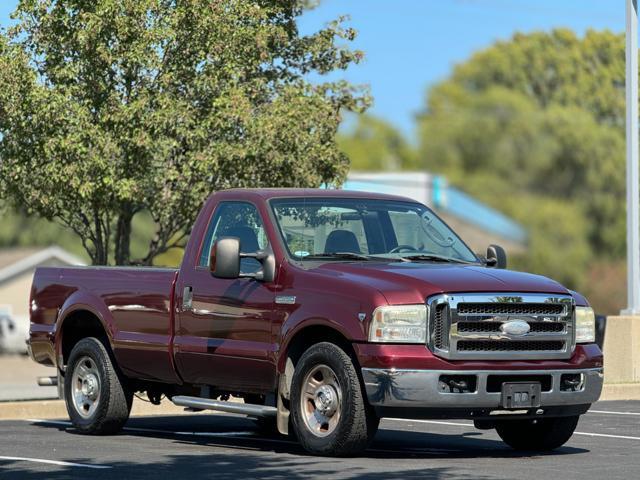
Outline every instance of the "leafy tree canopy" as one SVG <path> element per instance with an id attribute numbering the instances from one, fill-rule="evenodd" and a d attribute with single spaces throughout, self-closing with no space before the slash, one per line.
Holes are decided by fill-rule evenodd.
<path id="1" fill-rule="evenodd" d="M 189 0 L 181 2 L 162 0 L 21 0 L 14 15 L 18 25 L 0 37 L 0 194 L 14 204 L 47 219 L 55 219 L 78 234 L 94 264 L 151 263 L 155 257 L 182 242 L 203 200 L 214 190 L 231 187 L 316 186 L 326 182 L 341 183 L 349 164 L 334 139 L 344 109 L 363 111 L 370 101 L 366 93 L 343 81 L 312 84 L 306 78 L 309 73 L 325 74 L 359 61 L 363 55 L 344 46 L 356 34 L 339 19 L 313 35 L 301 36 L 295 22 L 308 2 L 297 0 Z M 131 249 L 132 221 L 139 213 L 150 217 L 156 231 L 140 258 L 133 260 Z"/>
<path id="2" fill-rule="evenodd" d="M 467 61 L 457 66 L 450 79 L 433 89 L 429 96 L 429 105 L 433 108 L 445 99 L 438 94 L 439 89 L 447 90 L 450 84 L 461 86 L 468 92 L 481 92 L 497 86 L 520 92 L 535 101 L 539 106 L 544 107 L 554 104 L 577 106 L 591 113 L 597 121 L 623 127 L 625 122 L 625 47 L 624 34 L 616 34 L 609 31 L 587 31 L 584 37 L 578 37 L 573 31 L 566 29 L 556 29 L 549 33 L 544 32 L 522 33 L 515 34 L 510 40 L 497 42 L 489 48 L 475 54 Z"/>
<path id="3" fill-rule="evenodd" d="M 338 135 L 338 143 L 341 149 L 350 159 L 351 168 L 355 170 L 395 170 L 415 166 L 415 150 L 394 126 L 382 119 L 369 115 L 360 115 L 353 126 L 345 132 Z"/>
<path id="4" fill-rule="evenodd" d="M 419 121 L 419 159 L 425 169 L 446 174 L 454 182 L 477 197 L 510 215 L 529 228 L 530 244 L 527 256 L 516 260 L 518 266 L 563 279 L 572 287 L 581 287 L 587 262 L 597 253 L 599 258 L 621 258 L 625 249 L 624 76 L 624 39 L 622 35 L 590 31 L 582 39 L 566 29 L 548 33 L 518 34 L 508 41 L 497 43 L 456 67 L 451 77 L 429 90 L 426 108 Z"/>

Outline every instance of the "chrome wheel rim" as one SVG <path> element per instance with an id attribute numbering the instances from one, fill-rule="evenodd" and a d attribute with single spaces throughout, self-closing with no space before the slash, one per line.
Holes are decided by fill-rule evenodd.
<path id="1" fill-rule="evenodd" d="M 99 402 L 101 385 L 100 384 L 100 377 L 98 369 L 94 360 L 87 356 L 83 356 L 76 364 L 71 381 L 72 402 L 75 409 L 80 416 L 84 418 L 89 418 L 94 414 Z"/>
<path id="2" fill-rule="evenodd" d="M 305 425 L 310 432 L 319 437 L 325 437 L 331 434 L 336 428 L 340 421 L 342 401 L 342 391 L 335 372 L 329 367 L 325 365 L 317 365 L 306 375 L 302 385 L 302 394 L 300 400 L 300 404 L 302 415 Z"/>

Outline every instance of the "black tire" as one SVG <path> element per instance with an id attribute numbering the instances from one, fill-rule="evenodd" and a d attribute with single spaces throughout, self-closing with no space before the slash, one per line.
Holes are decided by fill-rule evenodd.
<path id="1" fill-rule="evenodd" d="M 96 338 L 92 337 L 80 340 L 72 350 L 65 375 L 64 390 L 66 407 L 73 426 L 80 432 L 86 434 L 103 435 L 114 434 L 120 431 L 129 417 L 133 399 L 133 392 L 126 386 L 126 380 L 114 365 L 114 361 L 104 344 Z M 86 400 L 93 405 L 93 411 L 75 405 L 83 402 L 74 399 L 74 373 L 77 369 L 79 375 L 82 368 L 88 365 L 94 372 L 99 386 L 94 400 Z M 77 389 L 83 384 L 80 379 L 76 377 Z M 79 413 L 80 408 L 84 414 Z"/>
<path id="2" fill-rule="evenodd" d="M 564 417 L 535 420 L 522 420 L 504 421 L 497 424 L 496 429 L 498 434 L 504 442 L 515 450 L 524 451 L 550 451 L 558 448 L 565 444 L 572 436 L 578 424 L 579 416 L 571 416 L 569 417 Z"/>
<path id="3" fill-rule="evenodd" d="M 324 342 L 310 347 L 302 356 L 296 366 L 292 382 L 291 401 L 292 427 L 294 432 L 302 446 L 312 454 L 332 456 L 347 456 L 354 455 L 365 450 L 372 440 L 378 428 L 379 419 L 371 407 L 366 403 L 356 369 L 350 356 L 335 344 Z M 327 428 L 327 432 L 319 432 L 325 436 L 320 436 L 312 431 L 304 417 L 303 406 L 303 388 L 308 375 L 316 369 L 327 366 L 332 372 L 332 381 L 338 385 L 340 390 L 339 400 L 335 411 L 340 413 L 332 430 Z M 304 397 L 304 404 L 313 409 L 315 404 Z"/>

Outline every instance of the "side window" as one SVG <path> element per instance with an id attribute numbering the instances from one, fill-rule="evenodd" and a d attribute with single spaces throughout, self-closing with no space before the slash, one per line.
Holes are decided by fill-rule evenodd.
<path id="1" fill-rule="evenodd" d="M 240 239 L 240 250 L 244 253 L 250 253 L 264 249 L 268 244 L 262 220 L 259 213 L 254 205 L 244 202 L 222 202 L 218 206 L 208 226 L 200 259 L 199 265 L 204 267 L 208 266 L 211 248 L 219 237 L 236 237 Z M 261 268 L 261 263 L 252 258 L 242 258 L 241 263 L 241 273 L 254 273 Z"/>

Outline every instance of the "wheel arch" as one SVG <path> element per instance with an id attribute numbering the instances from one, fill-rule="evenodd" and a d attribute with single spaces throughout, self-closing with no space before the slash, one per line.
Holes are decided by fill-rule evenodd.
<path id="1" fill-rule="evenodd" d="M 291 359 L 295 365 L 304 352 L 311 346 L 318 343 L 327 341 L 335 344 L 342 348 L 346 353 L 350 355 L 357 364 L 357 359 L 351 342 L 345 333 L 334 326 L 319 322 L 306 324 L 301 326 L 291 333 L 285 344 L 279 359 L 278 366 L 278 370 L 281 374 L 285 370 L 287 359 Z"/>
<path id="2" fill-rule="evenodd" d="M 112 351 L 112 333 L 109 328 L 109 323 L 104 313 L 99 311 L 93 304 L 85 301 L 75 301 L 71 296 L 63 307 L 58 317 L 56 328 L 56 346 L 57 364 L 60 369 L 64 371 L 72 349 L 82 338 L 95 337 L 102 341 L 102 342 L 108 350 Z"/>
<path id="3" fill-rule="evenodd" d="M 345 334 L 333 326 L 322 322 L 304 324 L 290 334 L 281 351 L 278 363 L 277 421 L 278 430 L 283 434 L 288 434 L 289 422 L 289 404 L 292 384 L 295 367 L 304 352 L 312 345 L 323 342 L 329 342 L 335 344 L 344 350 L 351 358 L 360 377 L 359 363 L 351 342 Z"/>

